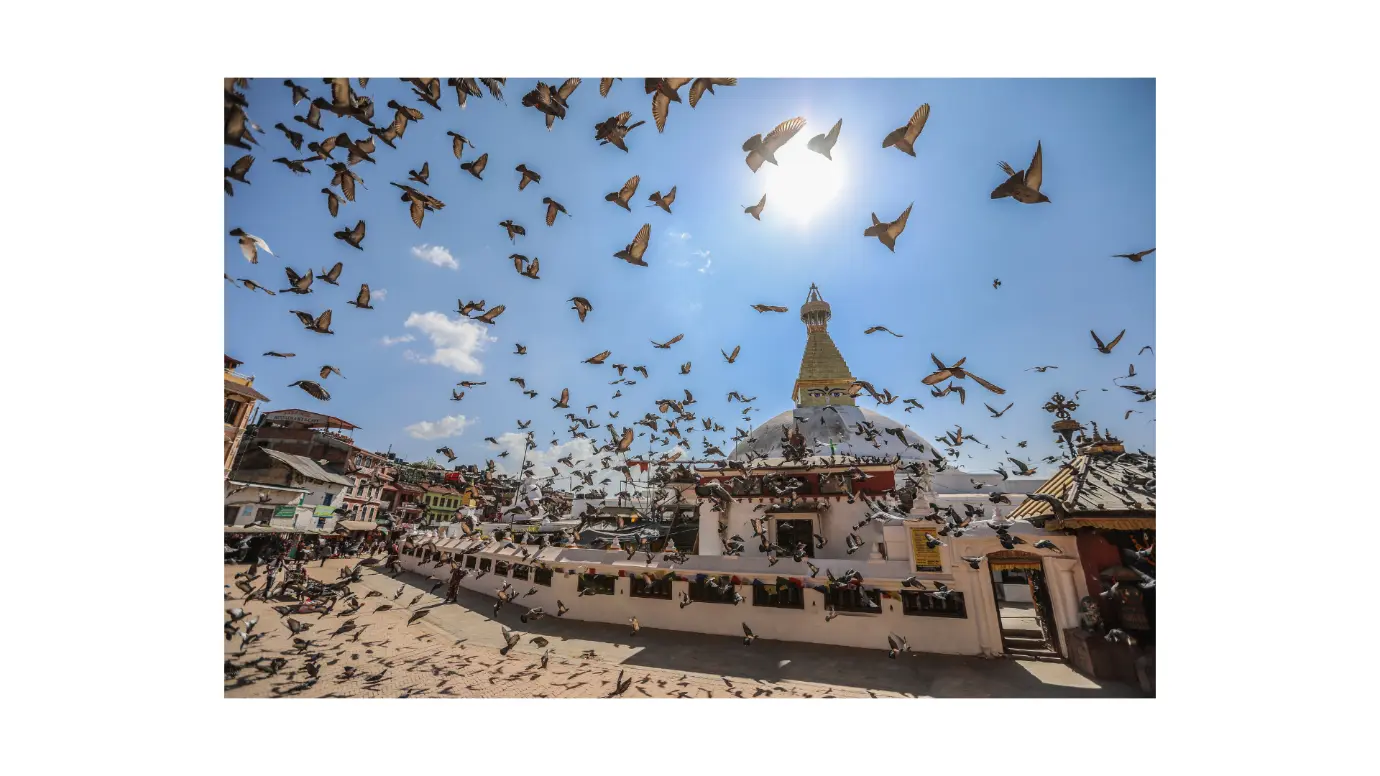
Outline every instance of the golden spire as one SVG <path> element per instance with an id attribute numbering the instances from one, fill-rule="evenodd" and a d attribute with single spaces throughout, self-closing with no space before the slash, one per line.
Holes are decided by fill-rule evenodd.
<path id="1" fill-rule="evenodd" d="M 828 333 L 827 324 L 831 317 L 830 305 L 824 301 L 816 285 L 812 284 L 806 301 L 801 309 L 800 316 L 807 329 L 807 340 L 798 377 L 793 387 L 792 397 L 798 407 L 836 405 L 855 406 L 855 400 L 846 392 L 854 379 L 844 359 Z"/>

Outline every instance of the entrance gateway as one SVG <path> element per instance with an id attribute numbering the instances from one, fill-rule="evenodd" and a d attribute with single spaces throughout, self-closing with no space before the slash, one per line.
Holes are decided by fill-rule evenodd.
<path id="1" fill-rule="evenodd" d="M 1004 652 L 1012 656 L 1055 661 L 1062 660 L 1052 605 L 1044 573 L 1042 557 L 1033 553 L 1018 551 L 1000 551 L 987 554 L 988 567 L 992 576 L 993 600 L 997 610 Z"/>

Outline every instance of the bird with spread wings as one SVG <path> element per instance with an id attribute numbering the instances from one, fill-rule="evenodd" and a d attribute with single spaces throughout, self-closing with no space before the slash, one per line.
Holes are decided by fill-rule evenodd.
<path id="1" fill-rule="evenodd" d="M 996 394 L 1004 394 L 1005 390 L 962 368 L 962 366 L 966 361 L 966 357 L 959 359 L 955 364 L 947 366 L 934 355 L 930 355 L 938 370 L 926 377 L 921 382 L 926 385 L 934 385 L 945 380 L 952 379 L 960 380 L 970 378 L 983 387 Z"/>

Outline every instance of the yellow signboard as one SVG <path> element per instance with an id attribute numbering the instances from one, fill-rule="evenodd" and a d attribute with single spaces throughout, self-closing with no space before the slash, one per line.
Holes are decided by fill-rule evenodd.
<path id="1" fill-rule="evenodd" d="M 912 546 L 916 572 L 943 572 L 939 545 L 932 549 L 928 548 L 925 536 L 928 530 L 921 528 L 911 528 Z"/>

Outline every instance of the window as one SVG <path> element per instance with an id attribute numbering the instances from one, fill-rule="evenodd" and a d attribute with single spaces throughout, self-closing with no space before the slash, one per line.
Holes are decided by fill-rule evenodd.
<path id="1" fill-rule="evenodd" d="M 707 581 L 691 581 L 689 585 L 689 596 L 692 601 L 711 603 L 733 603 L 735 590 L 733 584 L 727 584 L 727 578 L 723 578 L 725 583 L 720 588 L 712 588 L 707 585 Z"/>
<path id="2" fill-rule="evenodd" d="M 467 555 L 465 561 L 465 567 L 468 569 L 476 569 L 476 557 L 472 555 Z"/>
<path id="3" fill-rule="evenodd" d="M 237 425 L 238 417 L 242 403 L 232 398 L 225 398 L 224 415 L 224 423 L 230 425 Z"/>
<path id="4" fill-rule="evenodd" d="M 577 591 L 582 593 L 587 590 L 592 590 L 595 595 L 614 595 L 615 577 L 608 575 L 592 575 L 582 574 L 577 576 Z"/>
<path id="5" fill-rule="evenodd" d="M 803 592 L 797 585 L 786 583 L 788 584 L 773 585 L 763 584 L 753 585 L 753 606 L 760 606 L 777 608 L 804 609 Z"/>
<path id="6" fill-rule="evenodd" d="M 632 597 L 661 599 L 668 600 L 672 599 L 672 580 L 668 577 L 655 579 L 648 581 L 646 577 L 640 574 L 631 578 L 630 583 L 630 593 Z"/>
<path id="7" fill-rule="evenodd" d="M 549 568 L 535 567 L 533 580 L 537 585 L 548 586 L 552 586 L 553 571 Z"/>
<path id="8" fill-rule="evenodd" d="M 943 599 L 936 598 L 923 592 L 902 591 L 903 613 L 907 615 L 960 618 L 966 618 L 966 606 L 962 593 L 952 593 Z"/>
<path id="9" fill-rule="evenodd" d="M 778 519 L 775 521 L 776 527 L 776 543 L 781 547 L 793 553 L 798 544 L 805 544 L 805 555 L 811 558 L 815 557 L 815 546 L 813 538 L 813 519 Z"/>
<path id="10" fill-rule="evenodd" d="M 505 561 L 497 561 L 494 568 L 494 574 L 507 577 L 511 565 Z"/>
<path id="11" fill-rule="evenodd" d="M 820 477 L 819 482 L 820 494 L 840 494 L 848 492 L 848 479 L 847 475 L 841 474 L 827 474 Z"/>
<path id="12" fill-rule="evenodd" d="M 484 558 L 479 561 L 479 570 L 487 572 L 492 570 L 492 560 L 488 558 Z"/>
<path id="13" fill-rule="evenodd" d="M 512 577 L 517 580 L 528 580 L 529 578 L 531 567 L 524 565 L 518 564 L 513 566 Z"/>
<path id="14" fill-rule="evenodd" d="M 832 606 L 836 611 L 845 612 L 856 612 L 878 614 L 882 611 L 880 601 L 880 591 L 875 589 L 868 589 L 850 586 L 835 586 L 825 594 L 826 606 Z M 869 606 L 864 599 L 870 600 L 873 606 Z"/>

